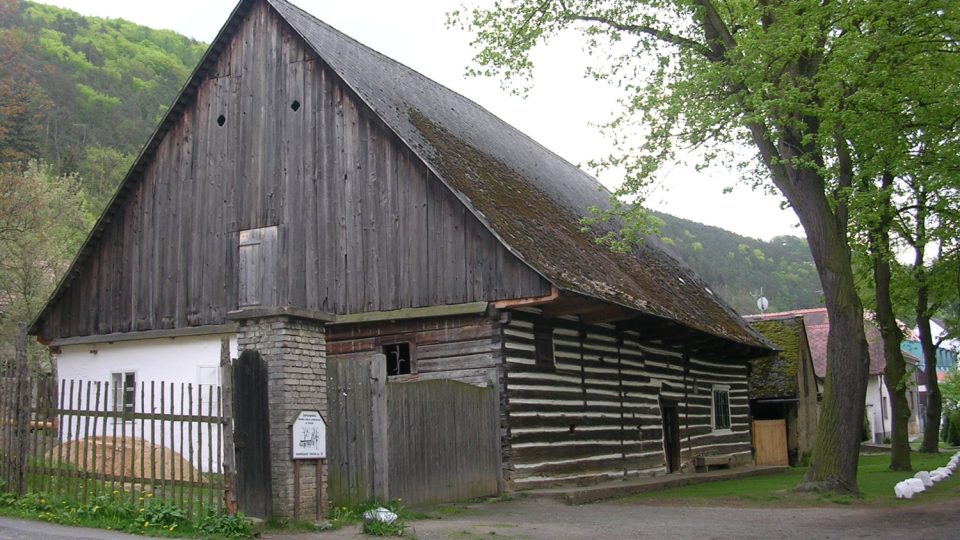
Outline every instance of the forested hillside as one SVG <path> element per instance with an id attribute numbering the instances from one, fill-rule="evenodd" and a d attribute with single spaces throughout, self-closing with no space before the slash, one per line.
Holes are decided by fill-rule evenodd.
<path id="1" fill-rule="evenodd" d="M 205 45 L 171 31 L 151 29 L 122 20 L 85 17 L 65 9 L 30 2 L 0 0 L 0 46 L 2 85 L 0 89 L 0 107 L 12 101 L 20 103 L 19 115 L 4 115 L 0 132 L 9 134 L 0 144 L 6 147 L 14 146 L 18 154 L 42 159 L 60 173 L 79 173 L 92 208 L 99 208 L 111 194 L 117 180 L 129 165 L 205 50 Z"/>
<path id="2" fill-rule="evenodd" d="M 205 50 L 205 45 L 170 31 L 154 30 L 121 20 L 85 17 L 64 9 L 16 0 L 0 0 L 0 349 L 11 340 L 16 321 L 30 321 L 68 265 L 93 222 Z M 780 237 L 769 243 L 743 237 L 712 227 L 660 214 L 663 243 L 702 275 L 709 285 L 742 313 L 755 313 L 755 294 L 762 288 L 773 310 L 819 306 L 820 288 L 805 241 L 794 237 Z"/>
<path id="3" fill-rule="evenodd" d="M 796 236 L 778 236 L 768 242 L 735 234 L 726 230 L 659 213 L 652 213 L 662 221 L 660 232 L 662 242 L 690 266 L 741 314 L 759 313 L 755 301 L 760 290 L 769 301 L 769 312 L 822 306 L 820 283 L 806 241 Z"/>

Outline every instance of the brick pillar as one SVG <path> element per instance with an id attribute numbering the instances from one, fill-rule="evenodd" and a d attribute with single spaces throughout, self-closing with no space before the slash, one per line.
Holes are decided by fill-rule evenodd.
<path id="1" fill-rule="evenodd" d="M 256 349 L 267 364 L 270 431 L 273 514 L 279 517 L 293 516 L 294 486 L 293 462 L 291 458 L 291 425 L 302 410 L 318 410 L 326 419 L 327 409 L 326 384 L 325 323 L 324 317 L 296 316 L 284 311 L 272 314 L 267 309 L 249 313 L 240 312 L 230 315 L 241 323 L 238 332 L 239 350 Z M 303 520 L 315 517 L 316 491 L 315 462 L 303 462 L 300 472 L 300 502 L 299 515 Z M 321 488 L 326 491 L 326 473 Z"/>

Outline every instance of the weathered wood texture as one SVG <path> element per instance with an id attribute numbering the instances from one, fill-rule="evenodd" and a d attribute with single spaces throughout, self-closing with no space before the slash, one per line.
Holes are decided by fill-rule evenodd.
<path id="1" fill-rule="evenodd" d="M 413 371 L 410 375 L 392 377 L 391 381 L 409 381 L 438 379 L 455 380 L 481 386 L 491 385 L 497 381 L 497 366 L 501 353 L 499 332 L 494 321 L 483 315 L 465 315 L 453 317 L 445 317 L 329 326 L 327 337 L 327 358 L 336 358 L 340 355 L 358 353 L 380 353 L 384 344 L 406 341 L 412 343 L 414 352 Z"/>
<path id="2" fill-rule="evenodd" d="M 272 504 L 271 495 L 271 456 L 267 369 L 266 363 L 255 350 L 244 350 L 235 363 L 233 377 L 234 429 L 237 475 L 237 497 L 239 508 L 245 514 L 265 519 L 271 517 Z"/>
<path id="3" fill-rule="evenodd" d="M 388 382 L 387 387 L 389 458 L 389 497 L 402 499 L 405 505 L 420 505 L 462 500 L 498 494 L 499 460 L 499 416 L 497 391 L 492 387 L 483 388 L 455 381 L 432 380 L 416 382 Z"/>
<path id="4" fill-rule="evenodd" d="M 248 12 L 197 91 L 194 102 L 165 134 L 139 180 L 127 183 L 102 233 L 94 240 L 78 272 L 41 323 L 40 334 L 46 339 L 62 337 L 224 323 L 226 311 L 237 308 L 239 231 L 278 226 L 276 303 L 325 312 L 346 313 L 545 295 L 550 285 L 507 251 L 451 193 L 307 47 L 264 3 L 258 3 Z"/>
<path id="5" fill-rule="evenodd" d="M 343 355 L 338 358 L 327 358 L 328 428 L 327 432 L 328 492 L 331 503 L 348 506 L 367 502 L 375 498 L 375 455 L 373 425 L 373 409 L 371 367 L 377 357 L 369 354 Z M 381 366 L 383 356 L 379 356 Z"/>
<path id="6" fill-rule="evenodd" d="M 555 370 L 543 370 L 535 365 L 533 323 L 541 318 L 533 313 L 513 312 L 512 321 L 503 328 L 505 398 L 507 435 L 503 449 L 504 476 L 511 488 L 522 489 L 564 482 L 591 482 L 665 472 L 666 464 L 659 397 L 678 404 L 681 448 L 681 467 L 688 466 L 695 456 L 705 454 L 732 454 L 738 462 L 749 460 L 750 450 L 746 364 L 742 361 L 726 363 L 688 358 L 676 351 L 664 350 L 649 342 L 657 336 L 644 336 L 637 332 L 604 325 L 582 325 L 566 319 L 541 319 L 554 327 Z M 712 386 L 729 387 L 732 425 L 730 430 L 712 429 Z"/>

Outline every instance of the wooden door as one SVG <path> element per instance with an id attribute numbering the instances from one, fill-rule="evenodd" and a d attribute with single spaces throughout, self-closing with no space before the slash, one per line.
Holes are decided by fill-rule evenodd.
<path id="1" fill-rule="evenodd" d="M 500 472 L 499 417 L 499 399 L 493 386 L 483 388 L 457 381 L 431 380 L 414 382 L 387 382 L 388 454 L 389 499 L 401 498 L 407 505 L 424 505 L 470 499 L 498 494 Z"/>
<path id="2" fill-rule="evenodd" d="M 271 479 L 269 425 L 268 381 L 266 364 L 255 350 L 245 350 L 235 362 L 233 380 L 234 426 L 234 435 L 236 454 L 237 480 L 237 500 L 239 509 L 247 515 L 266 519 L 270 517 L 271 509 Z"/>
<path id="3" fill-rule="evenodd" d="M 385 433 L 385 388 L 386 370 L 384 354 L 341 355 L 327 358 L 328 431 L 327 436 L 328 476 L 328 495 L 334 504 L 349 506 L 368 502 L 374 499 L 387 500 L 386 484 Z"/>
<path id="4" fill-rule="evenodd" d="M 670 402 L 662 402 L 661 404 L 663 427 L 663 432 L 665 459 L 668 472 L 672 473 L 679 471 L 680 465 L 680 436 L 678 407 L 676 403 Z"/>
<path id="5" fill-rule="evenodd" d="M 789 462 L 787 443 L 786 423 L 784 419 L 777 419 L 773 420 L 753 420 L 753 443 L 755 450 L 755 465 L 776 466 L 787 466 Z"/>

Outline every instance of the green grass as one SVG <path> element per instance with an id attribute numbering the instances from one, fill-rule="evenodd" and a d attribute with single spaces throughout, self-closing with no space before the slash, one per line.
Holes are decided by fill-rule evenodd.
<path id="1" fill-rule="evenodd" d="M 800 493 L 792 491 L 800 482 L 806 472 L 806 467 L 795 467 L 781 473 L 707 483 L 630 496 L 624 501 L 639 502 L 659 501 L 695 505 L 721 504 L 772 506 L 802 506 L 832 504 L 878 505 L 913 504 L 934 498 L 960 496 L 960 475 L 956 475 L 934 486 L 931 490 L 909 500 L 896 500 L 893 487 L 897 482 L 913 476 L 913 473 L 889 471 L 889 455 L 875 455 L 861 455 L 858 474 L 858 485 L 861 492 L 861 498 L 828 494 Z M 914 471 L 929 470 L 946 465 L 952 453 L 942 453 L 935 455 L 912 453 L 911 458 Z"/>

